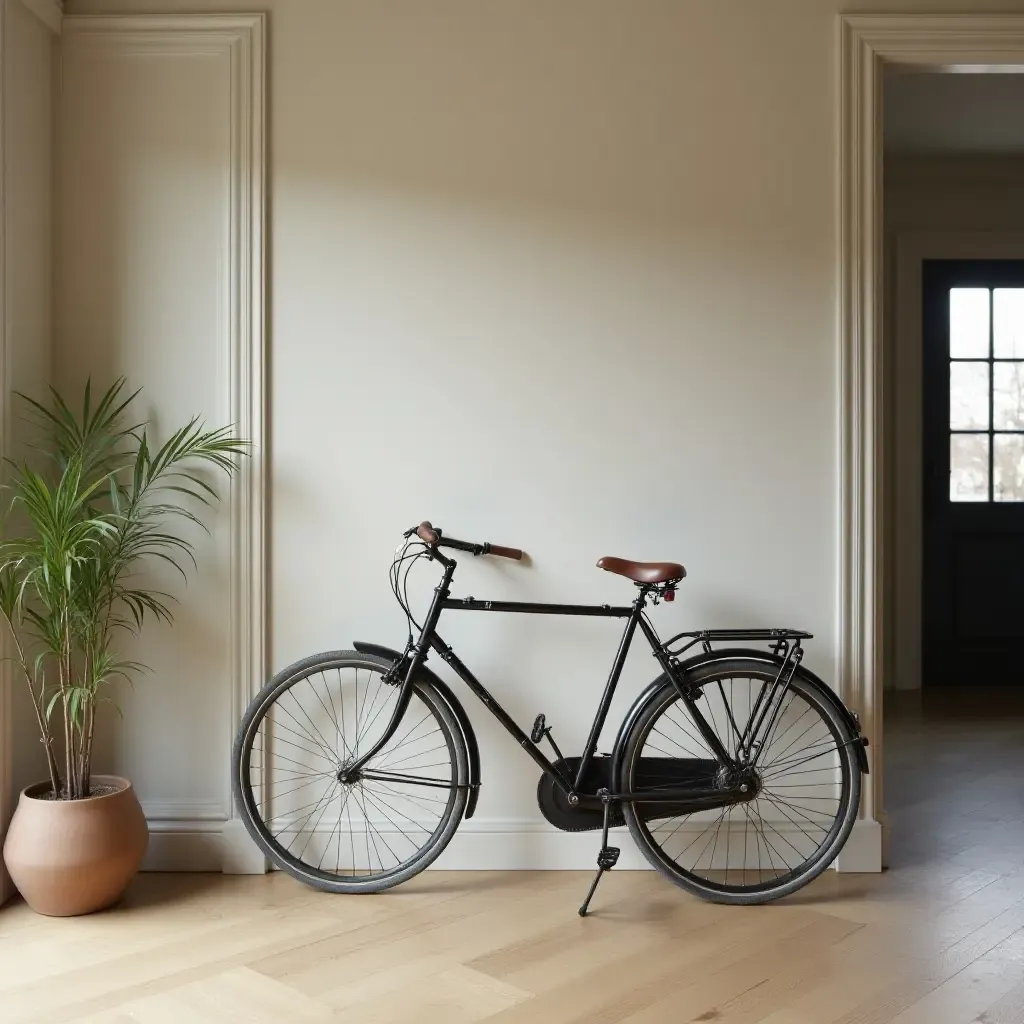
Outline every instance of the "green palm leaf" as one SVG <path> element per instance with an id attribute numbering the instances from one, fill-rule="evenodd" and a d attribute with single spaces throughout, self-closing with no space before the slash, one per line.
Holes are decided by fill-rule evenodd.
<path id="1" fill-rule="evenodd" d="M 22 395 L 30 416 L 43 433 L 33 447 L 47 455 L 46 466 L 10 462 L 9 503 L 0 538 L 0 613 L 13 635 L 19 665 L 32 699 L 55 793 L 71 798 L 88 795 L 94 720 L 99 704 L 117 704 L 104 690 L 117 679 L 132 681 L 146 666 L 118 658 L 114 638 L 121 631 L 140 632 L 147 618 L 172 623 L 174 595 L 148 587 L 148 569 L 166 564 L 186 582 L 189 569 L 198 569 L 193 542 L 173 529 L 177 523 L 210 532 L 204 518 L 221 500 L 210 474 L 233 475 L 251 447 L 228 427 L 209 430 L 195 417 L 155 446 L 145 424 L 130 418 L 130 408 L 139 391 L 128 392 L 126 379 L 119 378 L 97 398 L 90 382 L 86 383 L 77 415 L 56 389 L 51 389 L 48 404 Z M 63 778 L 57 757 L 63 753 Z"/>

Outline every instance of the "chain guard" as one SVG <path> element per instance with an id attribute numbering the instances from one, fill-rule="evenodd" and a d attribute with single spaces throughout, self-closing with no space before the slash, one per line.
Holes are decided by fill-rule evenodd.
<path id="1" fill-rule="evenodd" d="M 593 794 L 603 787 L 614 792 L 615 787 L 611 778 L 611 756 L 597 756 L 592 759 L 582 783 L 578 806 L 570 805 L 567 794 L 545 772 L 538 782 L 537 796 L 539 808 L 546 820 L 560 830 L 574 832 L 600 830 L 603 826 L 603 808 L 599 798 L 581 793 Z M 695 785 L 707 786 L 715 781 L 719 766 L 716 760 L 642 757 L 635 784 L 637 790 L 657 787 Z M 646 821 L 672 817 L 689 812 L 688 806 L 681 803 L 635 804 L 638 815 Z M 554 765 L 565 777 L 575 781 L 582 758 L 572 757 L 555 761 Z M 623 826 L 624 819 L 620 804 L 615 803 L 610 808 L 609 826 Z"/>

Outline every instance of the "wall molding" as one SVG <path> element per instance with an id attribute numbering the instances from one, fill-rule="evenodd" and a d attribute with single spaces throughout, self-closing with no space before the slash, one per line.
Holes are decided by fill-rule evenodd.
<path id="1" fill-rule="evenodd" d="M 882 724 L 883 643 L 888 611 L 884 606 L 884 456 L 889 427 L 884 416 L 882 302 L 882 142 L 880 105 L 885 67 L 951 72 L 1011 71 L 1024 69 L 1024 15 L 872 15 L 839 17 L 839 194 L 840 494 L 840 539 L 838 617 L 838 676 L 843 697 L 859 712 L 871 742 L 872 772 L 863 797 L 860 818 L 864 835 L 877 837 L 877 849 L 869 858 L 862 842 L 856 856 L 840 854 L 840 870 L 854 864 L 882 867 L 883 828 L 872 828 L 869 823 L 885 824 L 882 786 L 884 747 Z"/>
<path id="2" fill-rule="evenodd" d="M 45 24 L 55 34 L 61 34 L 64 15 L 64 7 L 63 0 L 20 0 L 23 4 Z"/>
<path id="3" fill-rule="evenodd" d="M 11 383 L 6 294 L 7 269 L 6 264 L 6 144 L 7 124 L 5 94 L 6 42 L 6 2 L 0 2 L 0 456 L 8 457 L 10 453 L 10 440 L 11 404 L 8 399 Z M 7 827 L 14 810 L 13 775 L 13 742 L 10 662 L 6 661 L 9 645 L 7 637 L 3 634 L 0 638 L 0 654 L 4 660 L 0 661 L 0 847 L 5 836 Z M 0 905 L 13 894 L 14 888 L 0 857 Z"/>
<path id="4" fill-rule="evenodd" d="M 266 468 L 265 294 L 266 252 L 265 221 L 265 15 L 66 16 L 62 24 L 66 46 L 76 43 L 98 53 L 137 56 L 186 55 L 227 56 L 230 63 L 228 261 L 225 276 L 229 421 L 252 442 L 252 453 L 230 485 L 230 694 L 228 724 L 223 736 L 223 767 L 226 798 L 207 801 L 157 801 L 145 803 L 151 831 L 151 847 L 144 866 L 157 870 L 219 870 L 224 862 L 222 832 L 228 832 L 237 841 L 238 829 L 229 827 L 236 814 L 230 795 L 229 758 L 235 730 L 248 703 L 264 684 L 266 660 Z M 248 863 L 248 871 L 264 869 L 236 852 L 230 864 Z"/>

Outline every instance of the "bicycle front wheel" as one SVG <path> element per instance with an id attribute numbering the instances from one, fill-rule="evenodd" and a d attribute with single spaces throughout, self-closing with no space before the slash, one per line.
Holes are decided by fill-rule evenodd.
<path id="1" fill-rule="evenodd" d="M 680 887 L 712 902 L 747 905 L 767 902 L 788 895 L 817 877 L 834 859 L 850 834 L 859 806 L 861 778 L 854 746 L 859 740 L 818 682 L 798 670 L 782 700 L 780 713 L 759 754 L 756 767 L 756 798 L 712 811 L 673 815 L 670 806 L 661 819 L 652 813 L 653 804 L 623 804 L 624 816 L 636 843 L 653 866 Z M 718 762 L 674 686 L 668 681 L 648 699 L 625 741 L 621 786 L 626 792 L 644 788 L 644 759 L 680 758 L 704 766 L 706 787 L 722 783 L 726 769 Z M 726 749 L 736 755 L 740 737 L 762 691 L 773 683 L 778 671 L 772 665 L 739 657 L 696 667 L 686 677 L 699 694 L 695 706 Z"/>
<path id="2" fill-rule="evenodd" d="M 383 659 L 355 652 L 333 652 L 308 657 L 279 673 L 252 702 L 242 722 L 233 752 L 233 790 L 248 832 L 273 863 L 309 886 L 336 893 L 375 893 L 401 883 L 427 867 L 444 849 L 462 818 L 468 798 L 468 755 L 462 733 L 446 702 L 428 681 L 415 680 L 409 706 L 393 736 L 353 779 L 344 770 L 379 739 L 390 721 L 401 687 L 384 680 L 391 664 Z"/>

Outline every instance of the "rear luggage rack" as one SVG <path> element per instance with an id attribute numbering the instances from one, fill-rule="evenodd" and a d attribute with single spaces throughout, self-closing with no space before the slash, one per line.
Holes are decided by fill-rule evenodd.
<path id="1" fill-rule="evenodd" d="M 795 641 L 797 645 L 804 640 L 813 638 L 813 634 L 799 630 L 784 628 L 770 629 L 711 629 L 679 633 L 662 644 L 662 650 L 673 658 L 677 658 L 696 645 L 701 644 L 707 653 L 711 653 L 713 642 L 733 643 L 742 642 L 768 643 L 777 653 L 780 647 L 785 648 Z M 682 643 L 676 650 L 671 649 L 672 644 Z"/>

